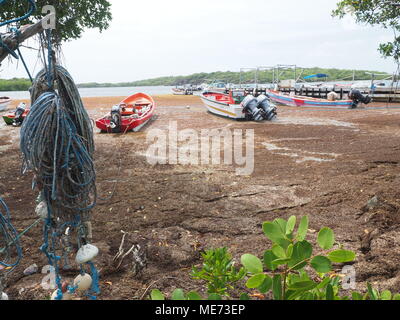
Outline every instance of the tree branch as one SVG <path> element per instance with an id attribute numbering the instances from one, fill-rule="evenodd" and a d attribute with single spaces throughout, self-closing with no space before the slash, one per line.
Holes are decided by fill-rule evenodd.
<path id="1" fill-rule="evenodd" d="M 39 33 L 44 31 L 43 24 L 44 21 L 48 21 L 53 18 L 54 18 L 54 14 L 49 14 L 42 19 L 38 22 L 32 25 L 27 25 L 23 26 L 19 29 L 20 33 L 18 37 L 15 33 L 9 33 L 0 35 L 2 39 L 4 44 L 5 44 L 12 50 L 16 50 L 21 43 Z M 0 64 L 10 53 L 4 48 L 0 46 Z"/>

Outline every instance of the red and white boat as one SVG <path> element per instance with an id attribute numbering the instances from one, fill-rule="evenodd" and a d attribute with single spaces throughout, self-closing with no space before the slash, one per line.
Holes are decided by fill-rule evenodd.
<path id="1" fill-rule="evenodd" d="M 129 131 L 137 132 L 147 124 L 155 114 L 156 104 L 152 97 L 143 93 L 137 93 L 125 99 L 113 107 L 112 108 L 111 112 L 96 121 L 96 126 L 104 133 L 125 133 Z"/>
<path id="2" fill-rule="evenodd" d="M 0 111 L 5 111 L 8 107 L 12 101 L 9 97 L 0 97 Z"/>
<path id="3" fill-rule="evenodd" d="M 202 93 L 200 97 L 210 113 L 227 118 L 238 120 L 259 121 L 268 120 L 272 120 L 277 116 L 276 106 L 270 103 L 269 99 L 265 96 L 260 96 L 257 98 L 251 95 L 247 95 L 242 91 L 233 90 L 228 93 L 213 92 L 207 91 Z"/>

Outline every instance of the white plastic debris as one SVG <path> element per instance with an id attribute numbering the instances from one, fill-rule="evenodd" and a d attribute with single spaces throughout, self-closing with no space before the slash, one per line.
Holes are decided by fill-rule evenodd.
<path id="1" fill-rule="evenodd" d="M 98 255 L 99 251 L 99 250 L 96 246 L 89 244 L 86 245 L 81 247 L 78 252 L 76 256 L 76 262 L 79 264 L 83 264 L 91 261 Z"/>
<path id="2" fill-rule="evenodd" d="M 35 211 L 38 216 L 43 219 L 47 219 L 48 217 L 48 210 L 46 202 L 43 201 L 38 204 Z"/>
<path id="3" fill-rule="evenodd" d="M 74 282 L 74 286 L 76 286 L 78 292 L 83 292 L 89 290 L 92 284 L 92 278 L 89 274 L 85 274 L 83 275 L 79 275 L 75 278 Z"/>
<path id="4" fill-rule="evenodd" d="M 28 268 L 24 270 L 23 274 L 26 276 L 29 276 L 34 274 L 38 272 L 38 266 L 35 264 L 32 265 L 28 267 Z"/>
<path id="5" fill-rule="evenodd" d="M 330 92 L 327 96 L 327 99 L 330 101 L 335 101 L 339 99 L 339 95 L 335 92 L 334 91 Z"/>
<path id="6" fill-rule="evenodd" d="M 65 301 L 69 300 L 72 300 L 72 295 L 67 292 L 65 293 L 63 293 L 63 298 L 61 299 Z M 51 300 L 56 300 L 56 299 L 58 296 L 58 289 L 54 291 L 51 297 Z"/>
<path id="7" fill-rule="evenodd" d="M 8 301 L 9 299 L 8 295 L 6 293 L 2 292 L 0 296 L 0 300 Z"/>

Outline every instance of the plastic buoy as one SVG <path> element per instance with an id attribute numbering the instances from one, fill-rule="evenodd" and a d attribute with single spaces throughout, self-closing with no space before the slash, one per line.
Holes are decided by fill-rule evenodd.
<path id="1" fill-rule="evenodd" d="M 38 216 L 43 219 L 47 219 L 48 217 L 48 210 L 46 202 L 42 201 L 37 206 L 35 211 Z"/>
<path id="2" fill-rule="evenodd" d="M 65 301 L 69 300 L 72 300 L 72 295 L 70 293 L 66 292 L 67 293 L 63 293 L 63 298 L 61 299 Z M 56 300 L 56 299 L 58 296 L 58 289 L 54 291 L 51 297 L 51 300 Z"/>
<path id="3" fill-rule="evenodd" d="M 77 287 L 77 291 L 82 292 L 89 290 L 92 284 L 92 278 L 89 274 L 85 274 L 83 275 L 79 275 L 75 278 L 74 282 L 74 286 Z"/>
<path id="4" fill-rule="evenodd" d="M 8 295 L 6 293 L 2 292 L 0 297 L 0 301 L 1 300 L 7 301 L 6 300 L 8 301 L 9 299 Z"/>
<path id="5" fill-rule="evenodd" d="M 76 256 L 76 262 L 79 264 L 83 264 L 91 261 L 98 255 L 99 251 L 99 250 L 96 246 L 89 244 L 82 246 L 79 250 Z"/>

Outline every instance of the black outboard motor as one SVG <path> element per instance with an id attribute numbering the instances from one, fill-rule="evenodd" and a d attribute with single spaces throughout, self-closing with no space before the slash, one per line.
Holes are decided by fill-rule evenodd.
<path id="1" fill-rule="evenodd" d="M 352 108 L 356 108 L 359 103 L 369 104 L 372 100 L 372 99 L 369 95 L 365 96 L 358 90 L 354 89 L 350 91 L 349 96 L 350 99 L 354 101 L 353 102 Z"/>
<path id="2" fill-rule="evenodd" d="M 121 114 L 121 110 L 119 105 L 115 105 L 114 107 L 113 105 L 111 112 L 111 116 L 110 125 L 113 133 L 120 133 L 121 131 L 121 125 L 122 119 Z"/>
<path id="3" fill-rule="evenodd" d="M 269 99 L 268 97 L 264 95 L 260 95 L 257 99 L 258 103 L 258 107 L 261 111 L 261 113 L 264 119 L 268 121 L 272 121 L 277 115 L 277 109 L 275 105 L 271 104 Z"/>
<path id="4" fill-rule="evenodd" d="M 258 107 L 258 101 L 253 95 L 249 95 L 242 101 L 242 106 L 245 112 L 248 116 L 249 121 L 250 120 L 259 121 L 263 121 L 264 119 L 260 109 Z"/>
<path id="5" fill-rule="evenodd" d="M 24 103 L 20 103 L 22 104 L 19 104 L 15 112 L 14 116 L 14 120 L 12 125 L 15 127 L 20 127 L 22 124 L 24 120 L 23 117 L 24 112 L 25 114 L 26 108 L 26 104 Z"/>

